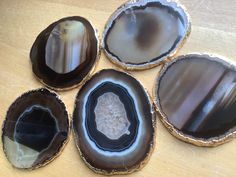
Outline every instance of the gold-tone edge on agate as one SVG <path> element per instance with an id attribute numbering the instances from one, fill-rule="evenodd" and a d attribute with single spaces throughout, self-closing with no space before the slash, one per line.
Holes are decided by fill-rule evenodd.
<path id="1" fill-rule="evenodd" d="M 147 153 L 145 158 L 136 165 L 131 168 L 126 170 L 127 171 L 119 171 L 113 170 L 112 172 L 108 172 L 105 170 L 100 169 L 93 166 L 87 161 L 82 152 L 80 149 L 78 141 L 78 137 L 73 126 L 73 115 L 72 118 L 72 122 L 71 120 L 72 128 L 72 132 L 75 142 L 76 148 L 78 149 L 80 157 L 88 168 L 94 172 L 98 174 L 107 175 L 107 176 L 116 175 L 130 174 L 137 171 L 141 170 L 147 164 L 150 159 L 155 147 L 156 147 L 156 132 L 157 134 L 156 125 L 156 116 L 155 107 L 149 94 L 146 88 L 145 89 L 139 80 L 138 80 L 129 73 L 127 72 L 125 72 L 120 69 L 112 69 L 106 68 L 108 69 L 102 69 L 93 74 L 87 81 L 89 81 L 94 75 L 98 74 L 102 71 L 107 70 L 113 70 L 118 71 L 124 73 L 133 78 L 139 83 L 141 87 L 144 91 L 148 99 L 149 104 L 151 108 L 152 120 L 153 133 L 152 138 L 152 142 L 150 143 L 150 147 L 148 152 Z M 74 107 L 74 111 L 76 107 L 76 102 L 75 100 Z M 80 93 L 78 91 L 78 93 L 76 96 L 77 99 L 77 95 Z M 86 84 L 86 81 L 82 86 Z"/>
<path id="2" fill-rule="evenodd" d="M 169 52 L 168 54 L 157 60 L 143 64 L 128 64 L 119 60 L 116 56 L 114 56 L 107 51 L 105 47 L 105 35 L 106 37 L 108 31 L 111 27 L 112 23 L 124 10 L 129 8 L 133 6 L 133 4 L 141 0 L 129 0 L 131 1 L 127 1 L 124 3 L 114 11 L 107 21 L 104 28 L 103 32 L 101 45 L 104 52 L 106 56 L 109 60 L 110 61 L 117 66 L 120 67 L 125 70 L 133 71 L 137 71 L 150 69 L 163 64 L 164 63 L 170 60 L 174 57 L 176 56 L 176 55 L 186 42 L 191 32 L 191 19 L 189 14 L 185 6 L 181 4 L 178 0 L 167 0 L 168 3 L 175 3 L 175 5 L 183 11 L 186 16 L 187 21 L 186 28 L 186 33 L 178 43 L 176 47 Z M 145 3 L 152 2 L 160 2 L 160 0 L 146 0 L 147 2 Z M 169 6 L 174 10 L 173 5 Z"/>
<path id="3" fill-rule="evenodd" d="M 193 56 L 200 56 L 205 57 L 209 60 L 218 62 L 225 66 L 230 68 L 236 71 L 236 63 L 222 56 L 214 54 L 202 53 L 189 53 L 191 54 L 182 55 L 175 58 L 171 61 L 167 63 L 163 66 L 159 72 L 155 81 L 154 90 L 153 88 L 154 102 L 155 108 L 159 116 L 161 121 L 172 135 L 179 139 L 183 141 L 197 146 L 208 147 L 213 147 L 218 146 L 230 141 L 234 138 L 236 137 L 236 128 L 231 129 L 224 134 L 220 136 L 207 139 L 199 138 L 197 138 L 193 136 L 185 134 L 181 131 L 174 127 L 168 120 L 168 118 L 162 110 L 160 104 L 160 99 L 158 95 L 159 85 L 161 80 L 168 68 L 176 62 L 186 57 Z"/>
<path id="4" fill-rule="evenodd" d="M 25 170 L 34 170 L 45 166 L 50 163 L 55 159 L 60 156 L 64 149 L 66 145 L 69 141 L 70 140 L 71 124 L 71 117 L 69 113 L 68 112 L 67 106 L 64 103 L 59 95 L 54 91 L 48 89 L 44 87 L 41 87 L 41 88 L 30 90 L 26 92 L 25 92 L 16 98 L 13 102 L 14 104 L 15 100 L 22 98 L 25 94 L 27 94 L 33 92 L 37 92 L 43 89 L 45 89 L 56 96 L 56 99 L 65 107 L 66 115 L 67 113 L 68 125 L 68 134 L 66 139 L 56 153 L 50 158 L 46 160 L 42 163 L 40 163 L 32 167 L 28 168 L 19 168 L 13 165 L 9 160 L 9 158 L 6 152 L 6 150 L 3 142 L 3 130 L 4 128 L 7 115 L 11 106 L 11 104 L 7 110 L 5 118 L 2 125 L 2 137 L 1 135 L 2 141 L 2 148 L 7 160 L 8 160 L 12 167 L 16 168 L 16 169 L 24 171 Z"/>
<path id="5" fill-rule="evenodd" d="M 90 77 L 95 71 L 98 65 L 99 59 L 100 61 L 101 53 L 101 48 L 102 50 L 101 44 L 101 40 L 99 39 L 99 35 L 98 31 L 95 27 L 91 21 L 83 17 L 91 26 L 94 32 L 96 38 L 97 44 L 97 55 L 94 63 L 93 66 L 83 79 L 80 82 L 73 85 L 69 87 L 60 88 L 51 86 L 48 84 L 47 84 L 33 72 L 34 77 L 41 83 L 48 88 L 55 91 L 66 91 L 71 90 L 80 86 L 89 79 L 89 75 Z M 31 66 L 33 66 L 33 64 L 30 60 Z"/>

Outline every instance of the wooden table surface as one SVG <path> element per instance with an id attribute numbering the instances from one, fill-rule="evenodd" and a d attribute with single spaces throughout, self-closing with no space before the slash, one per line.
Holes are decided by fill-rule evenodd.
<path id="1" fill-rule="evenodd" d="M 29 58 L 29 52 L 32 44 L 39 33 L 51 23 L 63 17 L 77 15 L 87 17 L 96 27 L 101 35 L 105 24 L 109 16 L 121 4 L 126 0 L 0 0 L 0 123 L 1 125 L 5 117 L 6 111 L 11 103 L 20 95 L 27 90 L 43 87 L 34 77 L 31 70 L 31 66 Z M 157 124 L 157 144 L 153 154 L 149 162 L 141 171 L 131 174 L 130 176 L 156 177 L 236 177 L 236 139 L 224 145 L 214 148 L 201 148 L 182 142 L 170 135 L 158 119 Z M 181 3 L 185 5 L 192 18 L 192 32 L 187 42 L 179 54 L 184 54 L 194 52 L 209 52 L 219 54 L 236 61 L 236 0 L 181 0 Z M 60 156 L 51 163 L 44 167 L 33 171 L 26 171 L 13 168 L 6 159 L 2 149 L 0 151 L 0 177 L 27 177 L 31 176 L 38 177 L 54 177 L 59 176 L 78 177 L 87 176 L 85 177 L 99 176 L 86 167 L 79 155 L 74 143 L 72 135 L 70 135 L 70 140 Z M 156 76 L 160 68 L 160 66 L 150 70 L 139 72 L 131 72 L 135 77 L 142 82 L 151 94 L 154 83 L 154 76 Z M 69 110 L 70 114 L 72 113 L 75 96 L 79 88 L 72 89 L 74 90 L 59 93 Z M 103 53 L 98 64 L 97 70 L 104 68 L 117 68 L 109 62 Z"/>

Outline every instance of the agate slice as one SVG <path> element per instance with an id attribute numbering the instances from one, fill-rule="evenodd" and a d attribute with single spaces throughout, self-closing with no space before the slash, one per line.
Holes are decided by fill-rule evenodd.
<path id="1" fill-rule="evenodd" d="M 137 170 L 145 164 L 151 154 L 154 145 L 155 127 L 155 120 L 153 107 L 146 92 L 140 83 L 133 77 L 125 73 L 109 69 L 107 70 L 103 70 L 94 75 L 91 79 L 84 84 L 76 97 L 75 108 L 73 116 L 73 127 L 76 143 L 82 158 L 89 167 L 96 172 L 109 175 L 110 174 L 121 174 L 130 173 Z"/>
<path id="2" fill-rule="evenodd" d="M 151 68 L 162 63 L 168 58 L 172 57 L 183 44 L 190 33 L 190 21 L 188 16 L 181 5 L 174 1 L 162 0 L 138 0 L 134 1 L 129 1 L 116 10 L 107 22 L 104 32 L 103 41 L 103 47 L 108 58 L 113 62 L 126 69 L 134 70 Z"/>
<path id="3" fill-rule="evenodd" d="M 68 138 L 69 129 L 69 125 L 68 114 L 65 106 L 55 93 L 51 92 L 46 89 L 40 89 L 27 92 L 15 100 L 8 110 L 5 121 L 3 127 L 3 132 L 2 136 L 3 146 L 4 151 L 8 159 L 13 166 L 17 168 L 26 169 L 34 169 L 42 166 L 48 163 L 58 156 L 60 152 L 66 143 Z"/>
<path id="4" fill-rule="evenodd" d="M 40 33 L 36 39 L 33 45 L 31 50 L 30 57 L 32 62 L 32 66 L 34 74 L 46 85 L 57 90 L 67 89 L 74 87 L 79 84 L 88 77 L 95 65 L 97 59 L 99 55 L 99 45 L 98 36 L 95 30 L 92 26 L 89 21 L 88 21 L 82 17 L 75 16 L 73 17 L 67 17 L 53 23 Z"/>
<path id="5" fill-rule="evenodd" d="M 206 55 L 190 54 L 191 55 L 181 56 L 166 64 L 163 68 L 157 80 L 155 92 L 156 98 L 156 103 L 158 110 L 162 116 L 162 120 L 172 134 L 185 141 L 201 146 L 216 146 L 228 141 L 236 135 L 236 66 L 215 56 Z"/>

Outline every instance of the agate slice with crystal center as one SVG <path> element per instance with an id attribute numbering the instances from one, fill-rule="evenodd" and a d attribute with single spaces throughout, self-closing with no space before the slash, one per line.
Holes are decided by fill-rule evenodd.
<path id="1" fill-rule="evenodd" d="M 69 128 L 69 124 L 68 115 L 65 106 L 59 99 L 56 94 L 49 91 L 45 89 L 39 89 L 28 92 L 24 94 L 15 101 L 10 107 L 7 113 L 6 119 L 4 123 L 2 136 L 3 146 L 6 155 L 11 164 L 15 167 L 19 168 L 28 169 L 32 169 L 37 168 L 49 162 L 58 155 L 64 145 L 67 141 L 68 134 Z"/>
<path id="2" fill-rule="evenodd" d="M 138 1 L 131 1 L 120 7 L 111 17 L 107 23 L 104 33 L 103 46 L 108 57 L 114 62 L 127 69 L 145 69 L 159 64 L 168 57 L 170 57 L 183 43 L 190 30 L 190 23 L 187 15 L 181 6 L 175 2 L 164 0 L 140 0 Z"/>
<path id="3" fill-rule="evenodd" d="M 206 55 L 201 55 L 193 54 L 179 57 L 173 61 L 165 65 L 158 79 L 156 91 L 155 89 L 157 107 L 161 114 L 164 122 L 174 135 L 188 142 L 203 146 L 212 146 L 221 144 L 231 139 L 236 130 L 236 69 L 235 65 L 229 63 L 217 57 Z"/>
<path id="4" fill-rule="evenodd" d="M 99 46 L 98 37 L 95 30 L 90 23 L 90 22 L 83 18 L 75 16 L 76 17 L 70 17 L 64 18 L 52 24 L 39 34 L 31 49 L 30 57 L 32 62 L 33 72 L 42 82 L 48 86 L 59 90 L 73 87 L 77 85 L 87 78 L 92 69 L 93 69 L 99 54 Z"/>
<path id="5" fill-rule="evenodd" d="M 84 84 L 76 97 L 75 108 L 73 116 L 73 127 L 77 146 L 80 152 L 81 156 L 88 166 L 96 172 L 106 174 L 130 173 L 140 168 L 148 159 L 152 151 L 154 143 L 155 122 L 154 118 L 152 105 L 146 92 L 139 82 L 128 74 L 114 70 L 109 69 L 107 70 L 103 70 L 94 75 L 91 79 Z"/>

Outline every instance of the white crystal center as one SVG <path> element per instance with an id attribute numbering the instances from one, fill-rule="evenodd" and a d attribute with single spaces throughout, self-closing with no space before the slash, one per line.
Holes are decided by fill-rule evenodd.
<path id="1" fill-rule="evenodd" d="M 119 139 L 122 135 L 129 134 L 130 134 L 129 130 L 130 123 L 127 117 L 126 111 L 124 105 L 120 99 L 117 95 L 111 92 L 108 92 L 98 97 L 97 104 L 94 111 L 95 113 L 95 120 L 97 128 L 97 130 L 104 134 L 104 135 L 110 139 L 114 140 Z"/>

